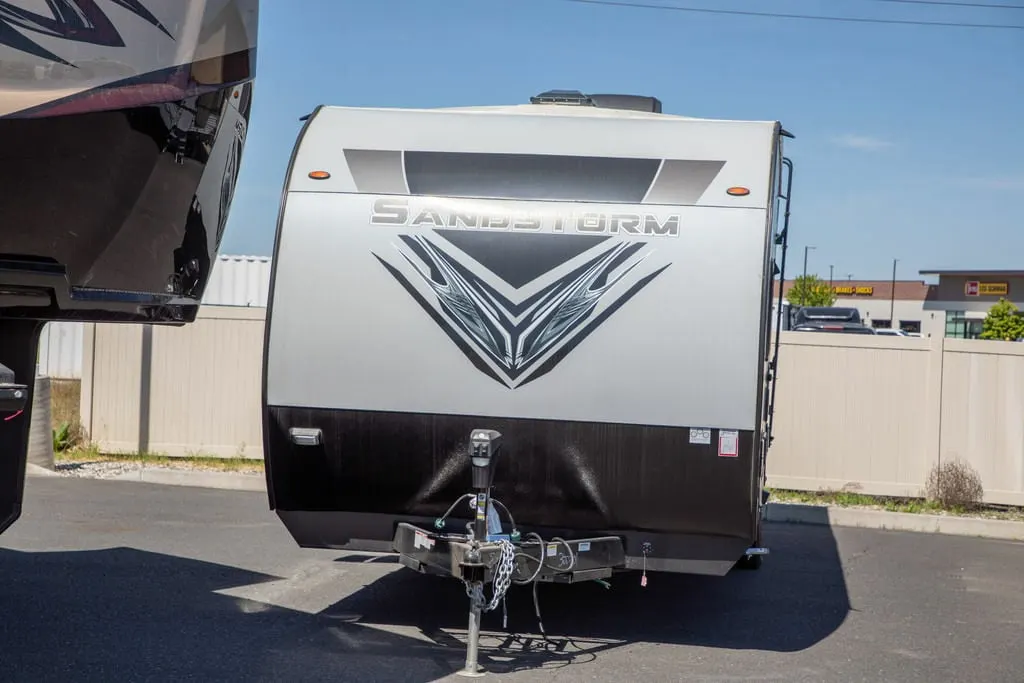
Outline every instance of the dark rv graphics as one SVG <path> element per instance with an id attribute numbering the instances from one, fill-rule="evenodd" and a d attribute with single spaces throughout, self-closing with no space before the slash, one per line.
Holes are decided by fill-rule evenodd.
<path id="1" fill-rule="evenodd" d="M 783 304 L 772 292 L 784 280 L 793 167 L 781 148 L 789 134 L 775 122 L 707 121 L 663 114 L 656 98 L 549 91 L 522 105 L 476 109 L 387 110 L 320 106 L 305 118 L 289 163 L 277 229 L 264 347 L 264 446 L 269 503 L 300 547 L 394 552 L 410 570 L 462 579 L 471 600 L 466 674 L 479 674 L 478 643 L 482 613 L 499 608 L 511 584 L 532 585 L 536 601 L 537 584 L 600 581 L 629 571 L 643 583 L 658 572 L 724 575 L 734 568 L 757 569 L 768 549 L 762 546 L 765 460 L 770 445 Z M 663 301 L 732 275 L 750 275 L 714 305 L 740 311 L 719 329 L 699 326 Z M 510 139 L 559 140 L 560 154 L 508 148 Z M 690 137 L 715 150 L 713 159 L 687 159 Z M 660 158 L 636 158 L 654 135 L 667 149 Z M 729 375 L 725 381 L 692 381 L 705 365 Z"/>
<path id="2" fill-rule="evenodd" d="M 0 72 L 0 301 L 0 532 L 16 521 L 21 512 L 38 341 L 43 325 L 50 321 L 124 322 L 181 325 L 194 321 L 227 220 L 246 137 L 254 77 L 258 0 L 225 0 L 216 11 L 200 0 L 41 0 L 13 3 L 0 0 L 0 61 L 6 68 Z M 204 60 L 181 64 L 170 61 L 175 54 L 209 54 Z M 127 78 L 102 66 L 117 63 L 139 75 Z M 144 344 L 152 344 L 148 328 L 144 329 Z"/>

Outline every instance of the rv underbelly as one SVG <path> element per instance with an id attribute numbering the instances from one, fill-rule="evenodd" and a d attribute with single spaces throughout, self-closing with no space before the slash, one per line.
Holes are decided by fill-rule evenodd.
<path id="1" fill-rule="evenodd" d="M 375 169 L 357 168 L 359 155 L 347 155 L 344 163 L 296 166 L 282 210 L 266 344 L 265 445 L 271 503 L 301 546 L 387 549 L 400 521 L 429 525 L 471 488 L 468 437 L 473 429 L 496 429 L 504 438 L 492 495 L 508 507 L 520 529 L 573 538 L 613 535 L 623 539 L 627 567 L 724 574 L 758 539 L 763 445 L 761 424 L 771 240 L 769 206 L 730 206 L 727 194 L 693 204 L 643 201 L 645 186 L 634 201 L 576 200 L 514 196 L 489 198 L 433 193 L 407 152 L 399 191 L 367 192 L 308 181 L 307 172 L 322 169 L 358 186 Z M 301 162 L 318 124 L 313 116 L 295 158 Z M 770 173 L 770 135 L 765 135 L 763 176 Z M 461 183 L 480 182 L 470 173 Z"/>

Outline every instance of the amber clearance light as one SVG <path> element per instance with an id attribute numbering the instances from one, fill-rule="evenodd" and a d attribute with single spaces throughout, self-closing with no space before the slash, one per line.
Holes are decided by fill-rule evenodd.
<path id="1" fill-rule="evenodd" d="M 746 196 L 750 194 L 750 190 L 748 188 L 739 186 L 734 186 L 736 187 L 731 187 L 726 190 L 727 194 L 734 196 Z"/>
<path id="2" fill-rule="evenodd" d="M 326 171 L 320 170 L 316 170 L 308 173 L 308 177 L 312 179 L 327 179 L 330 177 L 330 173 Z"/>

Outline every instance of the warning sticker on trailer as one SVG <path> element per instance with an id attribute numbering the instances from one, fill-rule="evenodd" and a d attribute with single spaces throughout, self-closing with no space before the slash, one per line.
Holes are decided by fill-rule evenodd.
<path id="1" fill-rule="evenodd" d="M 693 444 L 710 445 L 711 441 L 711 429 L 697 428 L 690 428 L 689 433 L 689 443 Z"/>
<path id="2" fill-rule="evenodd" d="M 739 435 L 738 431 L 728 430 L 719 430 L 719 457 L 738 457 L 738 443 Z"/>
<path id="3" fill-rule="evenodd" d="M 433 548 L 435 544 L 433 539 L 432 539 L 424 532 L 417 530 L 414 534 L 414 548 L 419 549 L 429 549 Z"/>

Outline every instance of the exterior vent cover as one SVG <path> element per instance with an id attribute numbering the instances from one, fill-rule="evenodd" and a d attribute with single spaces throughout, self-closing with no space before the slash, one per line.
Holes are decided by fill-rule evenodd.
<path id="1" fill-rule="evenodd" d="M 595 107 L 656 113 L 662 113 L 662 104 L 660 100 L 654 97 L 622 94 L 585 94 L 577 90 L 549 90 L 529 98 L 532 104 L 553 104 Z"/>

